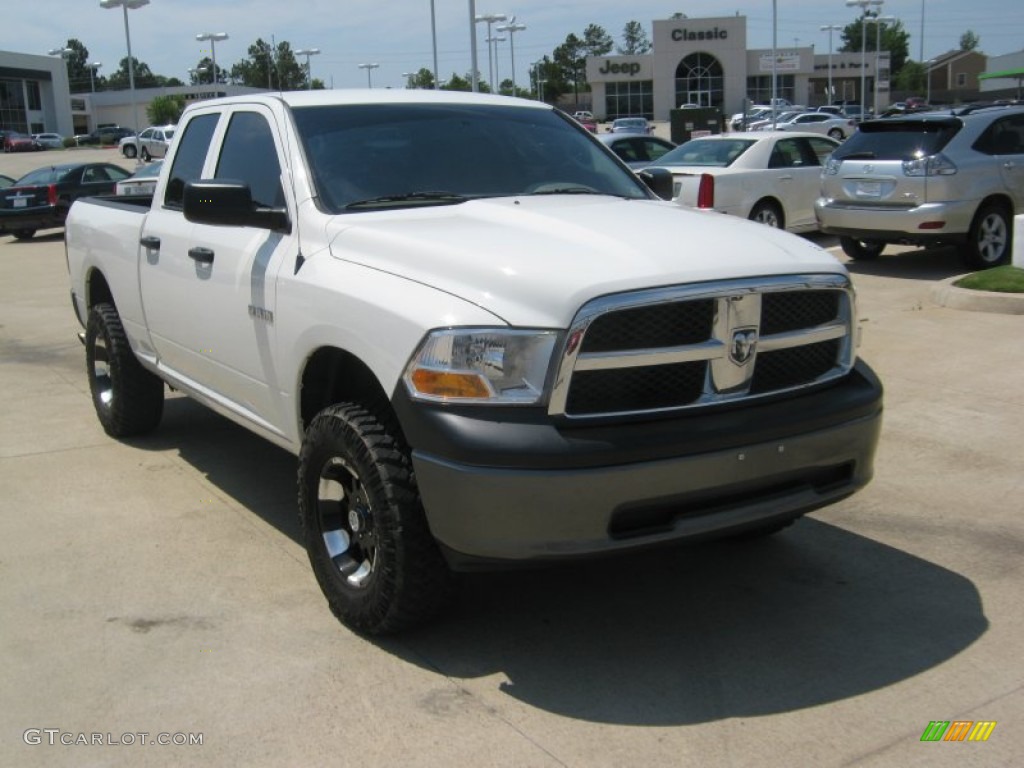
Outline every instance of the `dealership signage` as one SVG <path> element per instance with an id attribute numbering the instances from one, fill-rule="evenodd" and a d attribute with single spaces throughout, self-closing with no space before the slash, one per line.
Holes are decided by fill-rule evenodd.
<path id="1" fill-rule="evenodd" d="M 766 53 L 760 55 L 759 62 L 759 68 L 761 72 L 786 72 L 799 71 L 800 67 L 800 55 L 796 53 L 776 53 L 773 57 L 772 53 Z"/>
<path id="2" fill-rule="evenodd" d="M 711 29 L 694 31 L 685 29 L 673 29 L 671 32 L 671 39 L 678 42 L 683 41 L 699 41 L 726 40 L 728 37 L 728 30 L 722 29 L 717 26 Z"/>

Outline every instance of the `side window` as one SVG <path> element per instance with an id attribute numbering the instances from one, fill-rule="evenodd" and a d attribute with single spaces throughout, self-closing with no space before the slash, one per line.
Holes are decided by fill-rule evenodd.
<path id="1" fill-rule="evenodd" d="M 261 206 L 279 208 L 284 206 L 284 197 L 281 185 L 281 170 L 273 135 L 266 119 L 260 113 L 243 111 L 233 114 L 224 140 L 216 172 L 216 178 L 234 179 L 246 182 L 250 187 L 254 203 Z"/>
<path id="2" fill-rule="evenodd" d="M 824 166 L 828 158 L 836 148 L 835 144 L 823 138 L 808 138 L 805 140 L 809 145 L 816 160 L 817 165 Z"/>
<path id="3" fill-rule="evenodd" d="M 178 148 L 165 193 L 164 205 L 179 208 L 183 205 L 184 189 L 186 182 L 199 180 L 210 142 L 219 118 L 219 114 L 205 114 L 190 120 L 178 143 Z"/>
<path id="4" fill-rule="evenodd" d="M 797 139 L 780 139 L 773 150 L 770 158 L 769 165 L 770 168 L 786 168 L 803 165 L 800 150 Z"/>
<path id="5" fill-rule="evenodd" d="M 97 183 L 109 181 L 110 179 L 106 171 L 103 167 L 94 167 L 86 169 L 83 175 L 82 183 Z"/>
<path id="6" fill-rule="evenodd" d="M 651 141 L 646 144 L 647 159 L 651 161 L 657 160 L 663 155 L 668 152 L 671 148 L 656 142 Z"/>

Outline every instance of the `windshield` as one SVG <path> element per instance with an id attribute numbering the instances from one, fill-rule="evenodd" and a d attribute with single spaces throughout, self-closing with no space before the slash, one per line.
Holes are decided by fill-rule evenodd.
<path id="1" fill-rule="evenodd" d="M 833 153 L 834 160 L 853 159 L 871 159 L 897 161 L 911 160 L 933 155 L 941 151 L 962 126 L 958 119 L 940 120 L 902 120 L 896 119 L 861 123 L 858 130 Z"/>
<path id="2" fill-rule="evenodd" d="M 741 155 L 757 142 L 753 139 L 694 139 L 675 148 L 664 155 L 657 162 L 658 166 L 673 165 L 723 167 L 728 167 Z"/>
<path id="3" fill-rule="evenodd" d="M 295 121 L 312 171 L 321 206 L 330 213 L 386 207 L 455 204 L 472 198 L 537 194 L 596 194 L 641 199 L 651 197 L 645 186 L 618 163 L 610 153 L 575 122 L 550 110 L 488 104 L 376 104 L 303 107 L 294 109 Z"/>

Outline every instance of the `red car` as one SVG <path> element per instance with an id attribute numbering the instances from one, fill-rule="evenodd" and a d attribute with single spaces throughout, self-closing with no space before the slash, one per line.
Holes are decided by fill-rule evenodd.
<path id="1" fill-rule="evenodd" d="M 36 151 L 42 148 L 37 141 L 29 135 L 13 131 L 5 134 L 3 148 L 5 152 L 32 151 Z"/>

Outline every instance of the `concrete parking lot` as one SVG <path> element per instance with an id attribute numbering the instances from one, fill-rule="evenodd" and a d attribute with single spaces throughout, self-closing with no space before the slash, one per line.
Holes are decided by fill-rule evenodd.
<path id="1" fill-rule="evenodd" d="M 180 396 L 170 396 L 162 427 L 149 437 L 119 443 L 103 434 L 93 412 L 68 287 L 61 230 L 22 243 L 0 235 L 0 640 L 6 673 L 0 691 L 0 764 L 15 766 L 140 765 L 531 766 L 1012 766 L 1024 751 L 1024 592 L 1021 588 L 1024 547 L 1024 316 L 947 309 L 931 302 L 931 287 L 963 269 L 953 251 L 909 251 L 850 266 L 859 293 L 863 354 L 887 387 L 885 423 L 873 483 L 859 495 L 815 514 L 767 541 L 707 544 L 549 570 L 466 577 L 455 606 L 439 623 L 397 638 L 371 641 L 349 632 L 330 616 L 297 538 L 294 458 Z M 995 721 L 987 742 L 921 742 L 931 721 Z M 54 160 L 58 152 L 0 157 L 0 172 L 16 175 Z M 116 159 L 111 149 L 59 153 L 60 160 L 97 155 Z M 815 240 L 843 259 L 829 237 Z"/>

